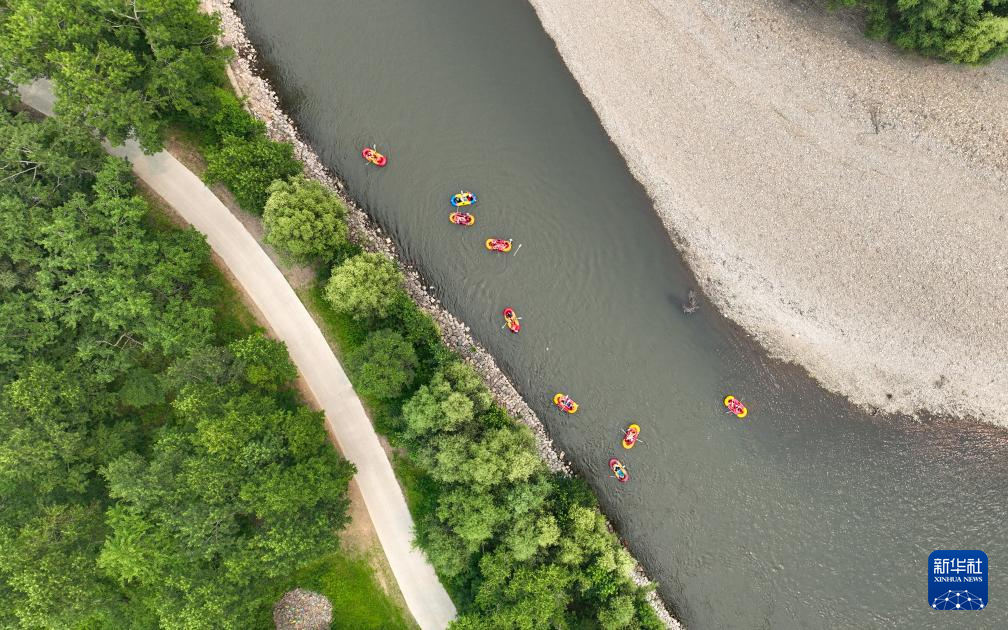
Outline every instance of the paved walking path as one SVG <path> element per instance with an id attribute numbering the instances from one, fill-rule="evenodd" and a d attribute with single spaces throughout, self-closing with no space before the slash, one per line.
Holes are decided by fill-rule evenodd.
<path id="1" fill-rule="evenodd" d="M 106 148 L 112 154 L 129 159 L 137 175 L 201 233 L 263 314 L 277 337 L 285 342 L 291 357 L 324 411 L 327 424 L 344 454 L 357 468 L 356 479 L 378 536 L 401 591 L 414 618 L 423 630 L 444 628 L 456 615 L 454 606 L 423 553 L 412 548 L 413 522 L 389 461 L 366 414 L 347 377 L 315 322 L 284 277 L 253 237 L 200 179 L 166 151 L 146 156 L 134 141 L 128 141 L 124 146 Z M 36 110 L 52 116 L 53 95 L 47 81 L 21 87 L 22 100 Z"/>

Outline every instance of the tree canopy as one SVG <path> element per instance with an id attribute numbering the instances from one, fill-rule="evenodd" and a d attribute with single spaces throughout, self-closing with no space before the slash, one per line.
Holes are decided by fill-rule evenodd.
<path id="1" fill-rule="evenodd" d="M 354 469 L 329 446 L 320 415 L 298 404 L 290 383 L 296 374 L 283 345 L 259 333 L 221 324 L 223 287 L 202 237 L 196 231 L 159 227 L 145 201 L 135 194 L 127 163 L 103 154 L 94 139 L 70 121 L 57 118 L 38 123 L 0 110 L 0 545 L 0 627 L 246 628 L 259 612 L 268 615 L 269 603 L 260 602 L 264 581 L 293 570 L 339 545 L 336 533 L 347 521 L 346 487 Z"/>
<path id="2" fill-rule="evenodd" d="M 348 229 L 344 220 L 346 209 L 341 200 L 315 180 L 309 180 L 300 174 L 287 181 L 281 180 L 274 181 L 268 189 L 269 196 L 266 202 L 263 214 L 263 223 L 267 242 L 299 263 L 328 262 L 348 243 Z"/>
<path id="3" fill-rule="evenodd" d="M 840 0 L 840 4 L 864 6 L 868 11 L 868 34 L 890 40 L 902 47 L 953 62 L 972 64 L 986 63 L 1008 52 L 1008 0 Z"/>
<path id="4" fill-rule="evenodd" d="M 392 261 L 378 253 L 366 252 L 353 256 L 334 268 L 325 290 L 325 297 L 335 311 L 349 316 L 358 321 L 374 321 L 390 317 L 403 301 L 402 285 L 403 277 Z"/>
<path id="5" fill-rule="evenodd" d="M 417 525 L 417 541 L 427 552 L 439 575 L 456 590 L 472 594 L 454 629 L 567 627 L 577 620 L 589 620 L 606 628 L 655 628 L 661 626 L 626 576 L 634 563 L 608 531 L 605 521 L 586 488 L 571 492 L 571 484 L 583 483 L 549 474 L 539 458 L 530 432 L 507 418 L 494 405 L 478 375 L 465 364 L 450 361 L 402 405 L 403 424 L 399 433 L 412 459 L 437 486 L 432 503 Z"/>
<path id="6" fill-rule="evenodd" d="M 218 17 L 198 11 L 198 0 L 132 0 L 124 3 L 105 0 L 6 0 L 0 4 L 0 75 L 19 83 L 44 76 L 52 79 L 57 97 L 56 112 L 75 125 L 96 129 L 115 143 L 135 135 L 146 150 L 160 149 L 168 121 L 179 117 L 196 120 L 211 113 L 215 87 L 223 82 L 223 72 L 228 53 L 217 46 Z"/>
<path id="7" fill-rule="evenodd" d="M 396 331 L 385 329 L 370 334 L 364 344 L 349 353 L 347 359 L 349 369 L 354 373 L 356 388 L 366 396 L 383 399 L 393 399 L 399 397 L 413 382 L 418 361 L 413 346 L 409 343 Z"/>
<path id="8" fill-rule="evenodd" d="M 229 188 L 242 208 L 255 214 L 261 214 L 267 201 L 270 185 L 275 181 L 302 173 L 302 166 L 293 156 L 293 149 L 290 144 L 274 142 L 261 135 L 246 137 L 226 135 L 219 147 L 207 148 L 207 168 L 203 176 L 208 183 L 222 182 Z"/>

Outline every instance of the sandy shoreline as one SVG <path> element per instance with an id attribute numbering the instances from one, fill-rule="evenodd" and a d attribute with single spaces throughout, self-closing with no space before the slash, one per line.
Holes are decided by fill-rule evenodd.
<path id="1" fill-rule="evenodd" d="M 981 69 L 948 66 L 902 54 L 887 45 L 863 39 L 856 13 L 829 14 L 821 1 L 742 0 L 530 0 L 545 27 L 635 176 L 653 197 L 658 212 L 713 302 L 778 357 L 803 365 L 822 384 L 864 406 L 896 413 L 928 412 L 1008 424 L 1000 409 L 1008 400 L 1008 320 L 998 298 L 1008 290 L 1008 250 L 1003 241 L 1008 222 L 1008 59 Z"/>

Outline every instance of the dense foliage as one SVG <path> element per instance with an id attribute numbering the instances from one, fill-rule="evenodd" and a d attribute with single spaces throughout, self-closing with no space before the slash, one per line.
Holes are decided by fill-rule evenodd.
<path id="1" fill-rule="evenodd" d="M 302 166 L 293 156 L 293 150 L 291 144 L 274 142 L 257 133 L 249 137 L 237 136 L 228 134 L 224 136 L 220 147 L 206 147 L 207 168 L 203 178 L 209 182 L 222 182 L 231 190 L 239 204 L 245 209 L 256 214 L 262 214 L 269 194 L 269 188 L 274 182 L 302 173 Z"/>
<path id="2" fill-rule="evenodd" d="M 268 189 L 269 196 L 264 208 L 263 219 L 266 241 L 295 261 L 303 263 L 318 260 L 325 262 L 347 246 L 348 229 L 344 220 L 346 209 L 341 200 L 315 180 L 309 180 L 300 174 L 289 181 L 277 180 Z"/>
<path id="3" fill-rule="evenodd" d="M 864 6 L 868 12 L 868 34 L 890 40 L 902 47 L 953 62 L 973 64 L 985 63 L 1008 52 L 1008 0 L 839 0 L 840 4 Z"/>
<path id="4" fill-rule="evenodd" d="M 359 321 L 377 321 L 388 317 L 394 313 L 399 305 L 407 300 L 402 291 L 402 275 L 393 263 L 381 254 L 364 252 L 351 257 L 335 267 L 326 287 L 326 296 L 333 309 L 340 313 L 346 314 Z"/>
<path id="5" fill-rule="evenodd" d="M 134 134 L 147 150 L 160 148 L 168 121 L 174 118 L 198 119 L 211 113 L 215 88 L 221 80 L 227 53 L 217 47 L 218 18 L 198 11 L 198 0 L 1 0 L 0 5 L 0 76 L 20 82 L 39 77 L 51 77 L 58 98 L 56 112 L 76 124 L 96 129 L 116 143 Z"/>
<path id="6" fill-rule="evenodd" d="M 270 183 L 302 172 L 301 164 L 294 159 L 292 145 L 267 139 L 264 125 L 246 112 L 227 84 L 224 68 L 231 52 L 218 48 L 219 17 L 200 12 L 198 0 L 0 0 L 0 96 L 11 93 L 15 84 L 42 78 L 51 78 L 56 97 L 55 110 L 60 117 L 82 129 L 94 129 L 115 144 L 134 136 L 147 152 L 162 148 L 169 125 L 176 124 L 196 133 L 210 166 L 205 174 L 208 182 L 222 182 L 230 188 L 241 207 L 261 215 Z"/>
<path id="7" fill-rule="evenodd" d="M 288 386 L 293 370 L 282 347 L 246 330 L 224 335 L 204 242 L 192 231 L 158 231 L 145 224 L 146 205 L 134 196 L 123 163 L 103 157 L 85 130 L 88 125 L 118 140 L 133 132 L 154 149 L 169 121 L 180 121 L 198 137 L 208 160 L 207 181 L 224 182 L 247 210 L 267 213 L 271 240 L 303 262 L 336 263 L 314 301 L 340 341 L 355 385 L 390 440 L 409 455 L 397 463 L 417 524 L 417 539 L 460 606 L 455 628 L 657 628 L 660 624 L 627 574 L 633 562 L 609 530 L 586 484 L 545 470 L 530 432 L 499 409 L 478 376 L 440 343 L 437 327 L 405 294 L 397 267 L 382 255 L 339 251 L 344 232 L 313 200 L 319 190 L 297 190 L 301 169 L 288 145 L 271 142 L 234 96 L 220 86 L 220 53 L 212 44 L 216 24 L 197 14 L 195 0 L 0 0 L 1 33 L 15 40 L 0 44 L 0 70 L 19 80 L 50 74 L 70 124 L 3 120 L 0 219 L 0 541 L 8 552 L 0 556 L 0 625 L 67 627 L 246 627 L 260 598 L 256 578 L 275 576 L 333 548 L 333 531 L 345 521 L 345 487 L 352 468 L 326 448 L 319 418 L 298 406 Z M 165 82 L 152 47 L 154 25 L 168 33 L 184 33 L 191 65 L 177 63 L 172 98 L 129 108 Z M 68 50 L 79 62 L 52 70 Z M 88 28 L 65 28 L 84 11 Z M 29 51 L 53 62 L 24 64 Z M 85 92 L 86 76 L 101 84 Z M 279 201 L 270 209 L 271 184 Z"/>
<path id="8" fill-rule="evenodd" d="M 414 347 L 395 331 L 384 329 L 370 334 L 364 344 L 350 352 L 347 356 L 348 366 L 353 376 L 356 389 L 371 397 L 382 399 L 393 399 L 399 397 L 413 382 L 417 359 Z"/>
<path id="9" fill-rule="evenodd" d="M 346 521 L 346 488 L 353 469 L 328 444 L 320 415 L 300 406 L 288 385 L 295 373 L 283 346 L 227 319 L 224 289 L 202 237 L 191 230 L 164 229 L 151 222 L 149 205 L 134 194 L 127 164 L 103 154 L 94 140 L 74 123 L 52 119 L 38 124 L 0 111 L 0 546 L 0 627 L 245 628 L 270 605 L 261 598 L 265 580 L 287 574 L 339 545 L 335 533 Z"/>
<path id="10" fill-rule="evenodd" d="M 656 619 L 626 576 L 635 563 L 609 532 L 590 491 L 580 482 L 549 473 L 540 461 L 530 432 L 512 421 L 495 406 L 478 376 L 465 363 L 449 362 L 402 407 L 402 428 L 398 434 L 415 464 L 434 482 L 431 506 L 418 522 L 417 536 L 438 571 L 456 592 L 469 594 L 456 628 L 514 628 L 569 627 L 576 619 L 597 621 L 604 628 L 660 627 Z"/>

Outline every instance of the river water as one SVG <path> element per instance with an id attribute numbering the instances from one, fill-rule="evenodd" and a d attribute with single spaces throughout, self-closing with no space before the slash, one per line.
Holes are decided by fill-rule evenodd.
<path id="1" fill-rule="evenodd" d="M 237 8 L 285 107 L 312 145 L 433 286 L 444 306 L 468 323 L 546 424 L 557 444 L 596 490 L 605 510 L 676 612 L 690 628 L 947 627 L 950 613 L 931 611 L 927 594 L 927 558 L 934 549 L 982 549 L 991 560 L 990 608 L 970 616 L 970 624 L 1008 627 L 1001 560 L 1008 557 L 1008 433 L 975 423 L 872 417 L 821 389 L 799 369 L 767 359 L 755 343 L 706 304 L 696 315 L 684 317 L 680 305 L 695 282 L 652 209 L 648 196 L 631 175 L 528 5 L 516 1 L 390 0 L 374 3 L 338 0 L 236 1 Z M 448 224 L 449 195 L 463 188 L 477 193 L 476 225 L 467 229 Z M 720 400 L 731 391 L 750 404 L 745 423 L 725 413 Z M 582 406 L 575 416 L 562 415 L 549 404 L 556 391 L 569 392 Z M 360 146 L 374 144 L 390 158 L 386 169 L 371 168 L 359 157 Z M 518 252 L 508 256 L 488 253 L 482 243 L 489 236 L 513 238 Z M 641 443 L 629 452 L 620 447 L 620 432 L 630 420 L 642 425 Z M 524 326 L 517 337 L 501 330 L 501 310 L 515 307 Z M 633 478 L 624 486 L 609 477 L 607 461 L 620 456 Z"/>

